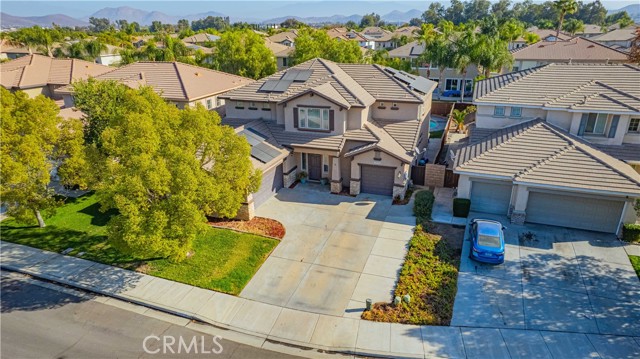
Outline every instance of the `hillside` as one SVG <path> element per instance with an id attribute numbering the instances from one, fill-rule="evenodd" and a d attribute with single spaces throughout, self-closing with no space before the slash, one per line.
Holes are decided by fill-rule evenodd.
<path id="1" fill-rule="evenodd" d="M 23 17 L 14 16 L 3 12 L 0 15 L 0 23 L 2 28 L 23 27 L 28 27 L 37 25 L 43 27 L 51 27 L 53 23 L 62 26 L 74 27 L 79 26 L 81 27 L 89 25 L 88 22 L 70 17 L 62 14 L 55 14 L 43 16 Z"/>

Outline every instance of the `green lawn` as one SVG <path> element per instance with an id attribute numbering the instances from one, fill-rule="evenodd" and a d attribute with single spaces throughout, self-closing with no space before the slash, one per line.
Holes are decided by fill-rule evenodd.
<path id="1" fill-rule="evenodd" d="M 640 278 L 640 256 L 638 256 L 630 255 L 629 258 L 634 269 L 639 278 Z"/>
<path id="2" fill-rule="evenodd" d="M 59 253 L 68 248 L 75 248 L 69 255 L 76 255 L 85 252 L 82 258 L 130 269 L 139 268 L 152 275 L 200 287 L 233 294 L 238 294 L 261 265 L 278 242 L 274 239 L 222 229 L 210 228 L 194 242 L 194 256 L 178 264 L 162 259 L 149 260 L 124 254 L 110 246 L 106 239 L 106 224 L 112 214 L 100 212 L 95 196 L 87 195 L 76 199 L 69 200 L 67 204 L 58 209 L 54 216 L 45 220 L 47 227 L 25 226 L 9 219 L 0 223 L 1 238 L 5 241 L 18 243 Z"/>

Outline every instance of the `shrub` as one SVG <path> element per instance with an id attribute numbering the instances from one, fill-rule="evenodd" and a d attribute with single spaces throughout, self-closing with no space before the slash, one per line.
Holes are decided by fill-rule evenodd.
<path id="1" fill-rule="evenodd" d="M 453 201 L 453 215 L 456 217 L 467 217 L 470 211 L 470 206 L 471 202 L 469 199 L 461 198 L 454 198 Z"/>
<path id="2" fill-rule="evenodd" d="M 640 224 L 625 224 L 623 227 L 623 234 L 622 236 L 623 240 L 627 242 L 640 243 Z"/>
<path id="3" fill-rule="evenodd" d="M 431 218 L 432 209 L 435 198 L 432 192 L 424 190 L 416 193 L 414 203 L 414 213 L 417 218 L 418 223 L 423 223 Z"/>

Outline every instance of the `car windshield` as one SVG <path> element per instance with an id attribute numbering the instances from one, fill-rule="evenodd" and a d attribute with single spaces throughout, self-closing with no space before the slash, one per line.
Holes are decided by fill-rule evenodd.
<path id="1" fill-rule="evenodd" d="M 500 246 L 500 238 L 496 236 L 494 236 L 479 234 L 478 237 L 478 245 L 486 247 L 492 247 L 499 248 Z"/>

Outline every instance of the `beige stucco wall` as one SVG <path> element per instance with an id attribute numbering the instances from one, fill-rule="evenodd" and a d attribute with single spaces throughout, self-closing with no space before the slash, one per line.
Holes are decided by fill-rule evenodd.
<path id="1" fill-rule="evenodd" d="M 477 105 L 476 122 L 476 126 L 479 128 L 501 128 L 514 125 L 525 121 L 529 121 L 536 118 L 546 118 L 546 111 L 541 109 L 529 108 L 522 108 L 522 113 L 521 117 L 510 117 L 511 106 L 505 106 L 505 116 L 494 116 L 494 110 L 495 106 L 491 105 Z"/>
<path id="2" fill-rule="evenodd" d="M 286 107 L 284 107 L 284 123 L 286 131 L 298 131 L 298 129 L 294 128 L 293 121 L 293 110 L 300 105 L 305 106 L 309 106 L 328 107 L 332 110 L 334 110 L 334 130 L 330 132 L 323 132 L 328 134 L 340 134 L 345 133 L 347 116 L 347 110 L 343 110 L 337 105 L 317 95 L 311 96 L 309 93 L 287 102 Z M 324 131 L 317 131 L 322 132 Z"/>
<path id="3" fill-rule="evenodd" d="M 566 111 L 547 111 L 546 118 L 548 122 L 565 130 L 566 131 L 570 131 L 573 122 L 575 117 L 574 114 Z"/>
<path id="4" fill-rule="evenodd" d="M 415 120 L 421 118 L 421 103 L 394 102 L 384 101 L 376 101 L 371 107 L 371 115 L 373 119 L 392 120 Z M 397 105 L 394 110 L 393 104 Z M 381 104 L 384 104 L 383 108 L 381 108 Z"/>
<path id="5" fill-rule="evenodd" d="M 463 76 L 457 70 L 446 68 L 443 73 L 442 83 L 437 85 L 440 93 L 445 90 L 446 79 L 457 79 L 462 80 Z M 438 68 L 432 68 L 418 67 L 418 75 L 425 77 L 434 81 L 439 81 L 440 76 L 440 72 Z M 467 67 L 467 72 L 464 78 L 471 80 L 476 78 L 480 73 L 479 69 L 475 65 L 471 65 Z"/>
<path id="6" fill-rule="evenodd" d="M 50 97 L 50 93 L 49 89 L 45 86 L 41 87 L 20 90 L 27 94 L 28 98 L 34 98 L 41 94 Z"/>
<path id="7" fill-rule="evenodd" d="M 354 156 L 351 165 L 351 179 L 361 179 L 361 170 L 360 165 L 370 165 L 388 167 L 395 167 L 394 184 L 404 186 L 407 182 L 404 175 L 401 175 L 399 179 L 397 175 L 399 171 L 403 174 L 406 173 L 408 174 L 409 166 L 396 158 L 384 152 L 380 152 L 380 160 L 374 160 L 375 154 L 373 150 L 364 152 Z"/>
<path id="8" fill-rule="evenodd" d="M 266 119 L 271 120 L 275 118 L 275 104 L 268 104 L 269 110 L 263 110 L 263 106 L 267 103 L 265 102 L 255 102 L 256 108 L 255 110 L 249 109 L 251 103 L 247 101 L 241 101 L 241 103 L 243 108 L 238 108 L 238 101 L 230 100 L 225 102 L 226 117 L 230 118 L 243 119 Z"/>
<path id="9" fill-rule="evenodd" d="M 364 123 L 366 122 L 370 115 L 370 106 L 365 108 L 352 108 L 347 111 L 347 119 L 346 130 L 354 130 L 362 128 Z"/>

